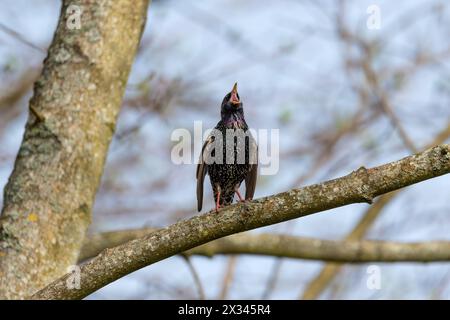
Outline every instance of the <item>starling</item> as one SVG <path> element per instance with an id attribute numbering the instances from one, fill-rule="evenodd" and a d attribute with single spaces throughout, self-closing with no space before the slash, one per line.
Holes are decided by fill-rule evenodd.
<path id="1" fill-rule="evenodd" d="M 228 205 L 232 203 L 236 193 L 240 201 L 251 200 L 254 195 L 257 177 L 257 172 L 258 162 L 256 142 L 250 132 L 244 117 L 243 106 L 237 91 L 237 83 L 235 83 L 231 91 L 224 98 L 221 105 L 221 119 L 216 126 L 203 145 L 196 174 L 197 182 L 197 197 L 198 211 L 201 211 L 203 199 L 203 185 L 206 174 L 209 175 L 217 211 L 220 207 Z M 239 187 L 244 179 L 246 188 L 245 199 L 243 199 L 239 191 Z M 220 157 L 220 152 L 223 152 L 223 157 Z"/>

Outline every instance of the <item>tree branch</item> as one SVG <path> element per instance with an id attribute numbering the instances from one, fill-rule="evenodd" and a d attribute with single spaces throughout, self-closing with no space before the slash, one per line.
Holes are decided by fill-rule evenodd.
<path id="1" fill-rule="evenodd" d="M 380 262 L 427 262 L 450 261 L 450 241 L 437 241 L 414 243 L 408 243 L 366 240 L 360 241 L 336 241 L 275 234 L 237 234 L 212 241 L 184 252 L 184 256 L 196 255 L 210 257 L 221 254 L 227 254 L 232 255 L 239 254 L 260 255 L 312 260 L 318 260 L 330 262 L 351 263 Z M 157 229 L 146 228 L 106 232 L 87 238 L 81 252 L 81 256 L 85 259 L 95 256 L 105 249 L 114 247 L 156 231 Z M 91 249 L 96 247 L 97 251 Z"/>
<path id="2" fill-rule="evenodd" d="M 450 145 L 441 145 L 397 161 L 369 169 L 362 167 L 346 176 L 332 180 L 244 203 L 228 206 L 218 213 L 214 211 L 182 221 L 138 239 L 126 243 L 112 249 L 107 249 L 95 258 L 81 266 L 81 289 L 68 289 L 66 282 L 71 275 L 67 274 L 35 294 L 32 299 L 78 299 L 83 298 L 102 287 L 138 269 L 213 240 L 232 234 L 297 218 L 349 204 L 365 202 L 371 203 L 373 198 L 382 194 L 450 172 Z"/>
<path id="3" fill-rule="evenodd" d="M 358 223 L 354 228 L 344 239 L 348 241 L 352 241 L 361 240 L 376 220 L 387 205 L 401 193 L 401 189 L 381 196 L 374 204 L 374 205 L 368 208 Z M 340 270 L 343 265 L 332 263 L 330 263 L 325 265 L 316 277 L 308 283 L 306 289 L 298 296 L 302 299 L 316 299 L 328 286 Z M 444 143 L 450 136 L 450 123 L 448 123 L 446 127 L 438 133 L 431 143 L 428 144 L 424 149 L 432 147 L 432 146 Z"/>

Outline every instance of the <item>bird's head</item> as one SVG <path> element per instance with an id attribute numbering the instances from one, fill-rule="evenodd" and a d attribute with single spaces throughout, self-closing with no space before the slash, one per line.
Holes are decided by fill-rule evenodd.
<path id="1" fill-rule="evenodd" d="M 224 98 L 222 102 L 221 109 L 221 111 L 222 119 L 227 118 L 232 115 L 242 115 L 243 117 L 243 105 L 240 99 L 240 97 L 237 90 L 237 83 L 235 83 L 232 89 Z"/>

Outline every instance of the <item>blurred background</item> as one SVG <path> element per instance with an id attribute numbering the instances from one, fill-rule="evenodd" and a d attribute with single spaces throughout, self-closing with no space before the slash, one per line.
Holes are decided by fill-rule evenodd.
<path id="1" fill-rule="evenodd" d="M 280 129 L 280 171 L 274 176 L 260 176 L 255 197 L 264 196 L 343 175 L 361 166 L 374 166 L 401 158 L 425 147 L 448 140 L 450 133 L 450 5 L 447 1 L 417 0 L 413 1 L 249 0 L 200 0 L 196 1 L 154 0 L 149 10 L 147 24 L 131 75 L 96 203 L 90 232 L 145 227 L 161 227 L 196 214 L 195 185 L 195 165 L 176 165 L 171 162 L 171 134 L 174 129 L 185 128 L 192 132 L 194 121 L 203 121 L 203 129 L 214 127 L 220 118 L 220 102 L 236 80 L 238 84 L 248 124 L 255 129 Z M 198 274 L 206 299 L 296 299 L 304 297 L 325 264 L 321 262 L 240 255 L 240 256 L 191 257 L 189 266 L 182 257 L 173 257 L 129 275 L 92 294 L 88 299 L 198 299 L 199 294 L 194 275 Z M 404 241 L 450 240 L 450 177 L 444 176 L 405 189 L 388 198 L 375 210 L 365 204 L 353 205 L 264 228 L 253 232 L 269 232 L 336 240 L 343 239 L 359 225 L 359 238 Z M 3 189 L 11 172 L 22 137 L 32 85 L 39 73 L 59 17 L 60 0 L 0 0 L 0 184 Z M 381 273 L 381 289 L 372 291 L 366 284 L 369 264 L 345 265 L 317 296 L 323 299 L 450 299 L 450 264 L 441 262 L 427 264 L 415 263 L 377 264 Z M 208 182 L 203 212 L 214 207 Z M 379 9 L 379 26 L 371 24 L 373 11 L 373 4 Z"/>

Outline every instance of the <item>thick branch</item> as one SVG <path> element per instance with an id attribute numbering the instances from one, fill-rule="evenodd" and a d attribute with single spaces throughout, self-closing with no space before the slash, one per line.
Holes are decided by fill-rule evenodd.
<path id="1" fill-rule="evenodd" d="M 427 262 L 450 261 L 450 241 L 438 241 L 415 243 L 411 243 L 376 241 L 337 241 L 273 234 L 236 234 L 210 242 L 181 253 L 188 256 L 195 255 L 210 257 L 221 254 L 242 254 L 284 257 L 297 259 L 320 260 L 330 262 L 353 263 L 376 262 Z M 156 229 L 147 228 L 107 232 L 87 237 L 81 251 L 80 262 L 95 256 L 105 249 L 114 247 L 149 234 L 156 231 Z"/>
<path id="2" fill-rule="evenodd" d="M 148 0 L 122 0 L 118 1 L 100 0 L 63 0 L 57 28 L 40 76 L 34 86 L 34 94 L 29 106 L 30 111 L 23 138 L 13 171 L 4 192 L 4 205 L 0 222 L 0 299 L 25 298 L 66 273 L 68 267 L 75 263 L 91 217 L 91 210 L 102 172 L 108 148 L 115 126 L 127 80 L 145 22 Z M 79 8 L 78 16 L 69 8 Z M 73 25 L 72 20 L 79 18 L 79 25 Z"/>
<path id="3" fill-rule="evenodd" d="M 344 177 L 259 199 L 247 203 L 231 205 L 217 213 L 211 212 L 182 221 L 141 238 L 105 251 L 81 267 L 81 289 L 70 289 L 65 285 L 69 274 L 59 279 L 37 293 L 32 297 L 38 299 L 77 299 L 85 297 L 96 290 L 121 277 L 148 265 L 208 242 L 228 235 L 281 222 L 353 203 L 371 202 L 374 197 L 418 182 L 442 175 L 450 172 L 450 145 L 441 145 L 401 160 L 370 169 L 361 168 Z"/>

